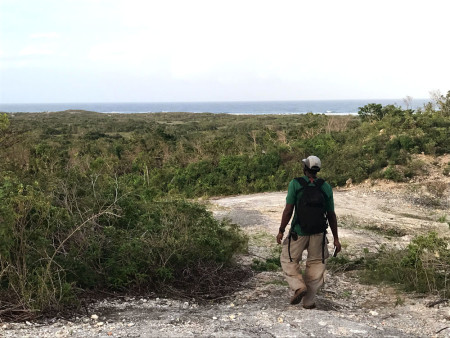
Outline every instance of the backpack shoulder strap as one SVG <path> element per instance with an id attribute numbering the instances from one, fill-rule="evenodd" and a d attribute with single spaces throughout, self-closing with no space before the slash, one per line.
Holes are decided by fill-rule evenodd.
<path id="1" fill-rule="evenodd" d="M 325 182 L 323 179 L 320 178 L 315 181 L 315 185 L 320 188 Z"/>
<path id="2" fill-rule="evenodd" d="M 309 185 L 309 181 L 308 183 L 303 177 L 298 177 L 294 179 L 299 182 L 302 187 L 305 187 Z"/>

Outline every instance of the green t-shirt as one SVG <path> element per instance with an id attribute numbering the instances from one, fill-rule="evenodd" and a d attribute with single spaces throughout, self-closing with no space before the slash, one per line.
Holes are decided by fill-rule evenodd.
<path id="1" fill-rule="evenodd" d="M 288 193 L 286 199 L 286 203 L 296 205 L 299 198 L 301 198 L 303 191 L 301 184 L 297 180 L 293 179 L 289 184 L 288 189 Z M 325 205 L 326 211 L 334 211 L 334 204 L 332 187 L 326 182 L 320 188 L 324 192 L 325 200 Z M 295 207 L 295 212 L 291 224 L 291 228 L 294 227 L 294 231 L 300 236 L 305 235 L 310 235 L 301 232 L 300 226 L 297 221 L 297 211 Z M 302 177 L 307 181 L 309 181 L 309 179 L 306 175 Z M 314 185 L 311 182 L 310 185 Z"/>

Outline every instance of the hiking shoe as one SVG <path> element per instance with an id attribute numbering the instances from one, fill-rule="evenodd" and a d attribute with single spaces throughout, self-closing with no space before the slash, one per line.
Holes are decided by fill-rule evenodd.
<path id="1" fill-rule="evenodd" d="M 316 304 L 314 303 L 311 305 L 303 305 L 303 308 L 306 309 L 314 309 L 316 308 Z"/>
<path id="2" fill-rule="evenodd" d="M 295 292 L 294 296 L 291 299 L 290 304 L 295 305 L 300 303 L 303 297 L 304 296 L 305 296 L 307 292 L 306 289 L 297 289 Z"/>

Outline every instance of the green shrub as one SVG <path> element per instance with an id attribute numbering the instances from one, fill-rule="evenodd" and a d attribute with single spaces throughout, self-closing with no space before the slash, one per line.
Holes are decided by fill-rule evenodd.
<path id="1" fill-rule="evenodd" d="M 336 256 L 337 257 L 332 257 L 328 259 L 327 263 L 327 267 L 330 271 L 335 272 L 340 272 L 356 270 L 363 268 L 364 258 L 364 257 L 357 258 L 353 258 L 346 255 L 342 253 L 341 253 Z"/>
<path id="2" fill-rule="evenodd" d="M 397 168 L 392 166 L 388 166 L 390 167 L 387 167 L 383 174 L 384 178 L 389 179 L 387 180 L 392 180 L 396 182 L 400 182 L 404 181 L 404 176 L 402 172 Z"/>
<path id="3" fill-rule="evenodd" d="M 10 123 L 10 122 L 6 114 L 0 114 L 0 131 L 7 129 Z"/>
<path id="4" fill-rule="evenodd" d="M 259 272 L 264 271 L 276 271 L 280 269 L 281 265 L 279 257 L 277 258 L 269 258 L 264 261 L 258 259 L 254 259 L 251 266 L 252 269 Z"/>
<path id="5" fill-rule="evenodd" d="M 446 223 L 447 221 L 447 215 L 445 214 L 443 215 L 441 215 L 438 219 L 437 221 L 441 223 Z"/>
<path id="6" fill-rule="evenodd" d="M 363 107 L 360 107 L 358 113 L 362 120 L 366 121 L 375 120 L 381 120 L 385 114 L 387 112 L 383 111 L 383 108 L 381 104 L 370 103 Z"/>
<path id="7" fill-rule="evenodd" d="M 142 198 L 132 186 L 123 186 L 115 178 L 104 175 L 96 176 L 95 185 L 74 172 L 64 181 L 49 182 L 45 193 L 41 184 L 25 185 L 12 174 L 0 178 L 0 265 L 0 300 L 21 305 L 25 309 L 42 311 L 49 310 L 60 310 L 67 305 L 75 303 L 78 289 L 148 289 L 183 280 L 185 270 L 194 270 L 198 264 L 229 265 L 235 253 L 246 248 L 246 238 L 236 225 L 218 221 L 202 206 L 184 201 L 149 201 Z"/>
<path id="8" fill-rule="evenodd" d="M 282 248 L 281 246 L 277 246 L 272 249 L 269 257 L 265 259 L 253 259 L 253 261 L 251 267 L 254 271 L 259 271 L 257 272 L 266 271 L 276 271 L 280 269 L 281 267 L 280 256 Z M 260 238 L 263 236 L 262 238 L 266 237 L 268 233 L 264 233 L 262 234 L 258 234 L 256 238 Z M 271 235 L 269 238 L 272 239 Z"/>
<path id="9" fill-rule="evenodd" d="M 413 177 L 417 175 L 424 174 L 428 171 L 426 169 L 426 165 L 423 161 L 419 160 L 412 160 L 405 166 L 403 171 L 405 176 L 409 178 Z"/>
<path id="10" fill-rule="evenodd" d="M 103 248 L 105 261 L 104 270 L 108 280 L 103 281 L 108 286 L 123 287 L 133 284 L 166 282 L 176 278 L 181 278 L 185 269 L 191 268 L 200 262 L 214 262 L 228 264 L 235 253 L 245 247 L 245 239 L 237 226 L 224 222 L 219 222 L 202 206 L 182 201 L 169 201 L 165 202 L 155 202 L 150 205 L 141 207 L 136 220 L 125 227 L 119 223 L 110 229 Z"/>
<path id="11" fill-rule="evenodd" d="M 445 176 L 450 176 L 450 161 L 444 168 L 443 173 Z"/>
<path id="12" fill-rule="evenodd" d="M 390 250 L 383 248 L 376 254 L 366 257 L 365 265 L 365 269 L 362 276 L 365 281 L 371 283 L 388 282 L 393 283 L 408 291 L 414 291 L 422 293 L 439 293 L 443 298 L 447 297 L 450 291 L 450 286 L 448 282 L 450 271 L 450 250 L 447 246 L 447 240 L 442 238 L 437 237 L 437 233 L 431 232 L 426 235 L 416 237 L 405 249 L 401 250 L 394 249 Z"/>

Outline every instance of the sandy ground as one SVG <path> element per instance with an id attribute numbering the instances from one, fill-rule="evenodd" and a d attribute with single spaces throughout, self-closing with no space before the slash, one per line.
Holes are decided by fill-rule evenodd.
<path id="1" fill-rule="evenodd" d="M 246 286 L 220 303 L 199 304 L 194 301 L 185 301 L 149 297 L 106 300 L 92 305 L 89 314 L 68 320 L 55 319 L 42 323 L 0 323 L 0 336 L 8 337 L 17 336 L 135 337 L 180 336 L 263 337 L 311 336 L 402 337 L 421 336 L 450 337 L 450 305 L 448 301 L 429 307 L 430 303 L 440 300 L 435 296 L 425 296 L 403 293 L 391 287 L 360 284 L 353 271 L 327 273 L 326 282 L 317 298 L 317 310 L 308 310 L 289 304 L 290 291 L 280 271 L 258 273 L 247 282 Z M 334 195 L 343 255 L 359 257 L 365 249 L 373 252 L 382 244 L 392 247 L 403 247 L 415 236 L 435 229 L 440 236 L 450 236 L 450 216 L 449 177 L 441 175 L 442 168 L 450 159 L 444 156 L 435 166 L 427 171 L 428 175 L 405 184 L 369 181 L 357 186 L 334 190 Z M 216 198 L 207 201 L 208 206 L 217 218 L 227 218 L 240 225 L 249 236 L 249 254 L 240 257 L 240 264 L 251 264 L 254 259 L 263 259 L 274 255 L 278 248 L 275 240 L 285 202 L 286 191 L 251 195 Z M 438 191 L 438 198 L 435 190 L 427 188 L 431 181 L 444 188 Z"/>

